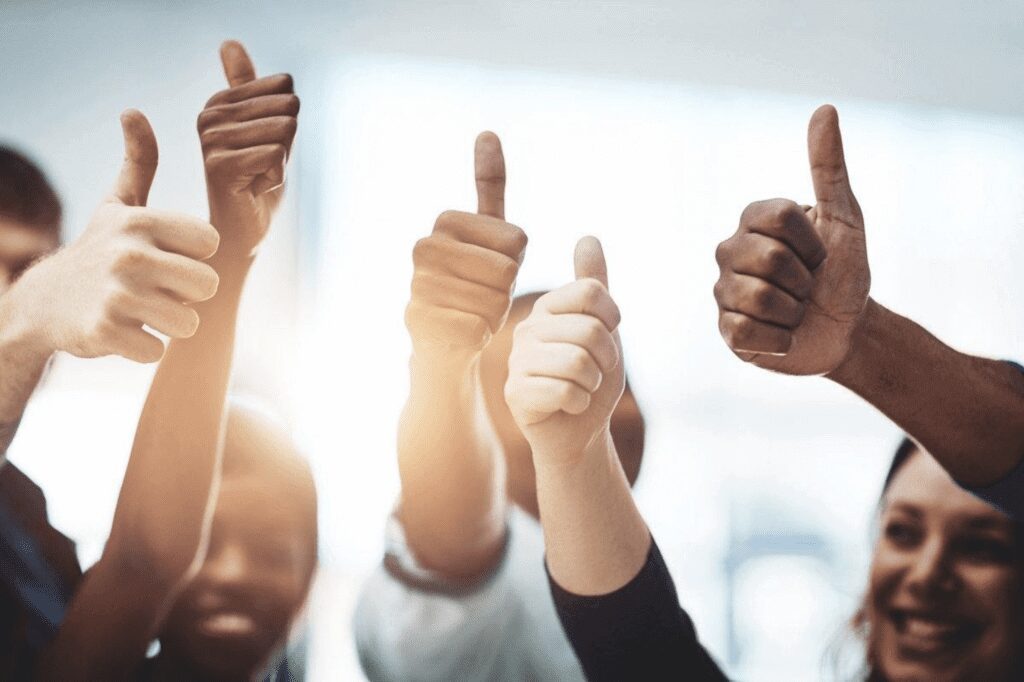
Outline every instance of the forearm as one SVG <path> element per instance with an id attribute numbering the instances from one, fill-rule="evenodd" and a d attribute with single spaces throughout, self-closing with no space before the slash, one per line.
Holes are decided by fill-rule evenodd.
<path id="1" fill-rule="evenodd" d="M 5 455 L 14 437 L 27 404 L 53 352 L 39 338 L 25 318 L 24 311 L 19 309 L 16 291 L 11 291 L 0 298 L 0 459 Z"/>
<path id="2" fill-rule="evenodd" d="M 915 323 L 870 300 L 847 359 L 828 377 L 855 392 L 880 410 L 924 447 L 960 482 L 973 486 L 985 486 L 999 479 L 1016 466 L 1024 455 L 1024 374 L 1007 363 L 970 356 L 951 349 Z"/>
<path id="3" fill-rule="evenodd" d="M 635 577 L 644 564 L 650 548 L 650 533 L 634 501 L 610 436 L 606 430 L 583 456 L 566 465 L 565 457 L 548 457 L 542 452 L 534 451 L 540 513 L 543 522 L 548 570 L 554 580 L 564 589 L 577 595 L 601 595 L 617 590 Z"/>
<path id="4" fill-rule="evenodd" d="M 422 363 L 414 358 L 411 364 L 411 390 L 399 428 L 398 448 L 399 469 L 402 483 L 401 518 L 409 545 L 424 565 L 454 578 L 473 579 L 493 566 L 504 545 L 506 505 L 504 490 L 505 471 L 501 448 L 482 401 L 477 364 L 443 368 L 431 363 Z"/>
<path id="5" fill-rule="evenodd" d="M 237 311 L 250 260 L 215 256 L 210 262 L 221 277 L 217 296 L 196 306 L 202 322 L 193 338 L 172 340 L 157 371 L 141 415 L 107 547 L 110 553 L 129 553 L 173 578 L 181 579 L 201 556 L 196 556 L 209 525 L 209 514 L 219 478 L 225 423 L 225 401 L 230 375 Z"/>

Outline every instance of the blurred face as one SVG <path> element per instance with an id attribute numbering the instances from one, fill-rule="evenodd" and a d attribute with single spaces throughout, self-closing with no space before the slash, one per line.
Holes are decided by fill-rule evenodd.
<path id="1" fill-rule="evenodd" d="M 930 456 L 917 452 L 900 468 L 885 496 L 880 535 L 872 561 L 867 612 L 871 635 L 869 647 L 880 671 L 887 680 L 1010 680 L 1022 643 L 1021 570 L 1011 521 L 1004 515 L 960 489 Z"/>
<path id="2" fill-rule="evenodd" d="M 52 230 L 26 225 L 0 217 L 0 296 L 4 293 L 18 276 L 36 260 L 57 248 L 59 244 L 56 229 Z"/>
<path id="3" fill-rule="evenodd" d="M 218 679 L 247 679 L 262 669 L 270 656 L 284 643 L 291 622 L 305 599 L 310 575 L 315 559 L 301 506 L 283 499 L 279 489 L 269 489 L 256 474 L 224 478 L 215 511 L 207 557 L 199 573 L 176 602 L 161 638 L 162 648 L 207 677 Z"/>

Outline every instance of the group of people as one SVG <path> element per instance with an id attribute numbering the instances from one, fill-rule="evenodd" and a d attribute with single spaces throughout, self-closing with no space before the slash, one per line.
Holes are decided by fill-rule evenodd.
<path id="1" fill-rule="evenodd" d="M 211 98 L 197 118 L 209 198 L 209 221 L 145 207 L 159 158 L 153 130 L 137 110 L 124 113 L 125 161 L 114 188 L 77 240 L 59 250 L 61 204 L 40 171 L 13 149 L 0 153 L 0 450 L 10 445 L 29 397 L 56 350 L 87 358 L 113 354 L 159 365 L 142 412 L 108 540 L 98 563 L 82 574 L 71 542 L 48 524 L 42 492 L 9 461 L 0 470 L 0 677 L 15 679 L 286 679 L 296 675 L 284 645 L 307 596 L 316 567 L 317 523 L 314 479 L 286 433 L 269 415 L 228 397 L 238 304 L 252 262 L 279 205 L 300 106 L 289 75 L 258 77 L 242 45 L 228 40 L 220 50 L 228 87 Z M 527 247 L 527 232 L 505 220 L 505 161 L 497 136 L 483 132 L 475 145 L 476 213 L 445 211 L 412 250 L 414 269 L 405 321 L 411 337 L 410 392 L 398 428 L 399 498 L 387 524 L 385 557 L 362 590 L 353 619 L 363 672 L 372 680 L 712 680 L 726 677 L 703 646 L 632 493 L 644 452 L 644 419 L 627 381 L 616 306 L 600 241 L 584 236 L 574 249 L 575 280 L 551 291 L 515 296 L 516 278 Z M 881 489 L 876 540 L 864 599 L 849 625 L 863 643 L 865 680 L 1024 680 L 1024 374 L 1018 364 L 961 354 L 871 298 L 864 220 L 847 175 L 837 113 L 824 105 L 811 118 L 807 141 L 815 205 L 779 199 L 751 203 L 717 252 L 719 332 L 738 359 L 777 373 L 828 378 L 876 406 L 906 433 Z"/>

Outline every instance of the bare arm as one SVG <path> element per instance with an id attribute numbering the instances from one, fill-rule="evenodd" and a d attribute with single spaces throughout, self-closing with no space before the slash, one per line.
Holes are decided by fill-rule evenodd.
<path id="1" fill-rule="evenodd" d="M 0 298 L 0 396 L 0 461 L 4 457 L 14 437 L 29 400 L 53 351 L 33 336 L 31 328 L 26 324 L 23 311 L 19 310 L 16 299 L 6 295 Z"/>
<path id="2" fill-rule="evenodd" d="M 958 480 L 970 486 L 983 486 L 993 483 L 1014 468 L 1024 456 L 1024 375 L 1016 368 L 1005 362 L 966 355 L 947 346 L 914 322 L 869 300 L 865 314 L 853 338 L 850 353 L 841 365 L 828 375 L 830 379 L 848 388 L 875 406 L 916 440 Z"/>
<path id="3" fill-rule="evenodd" d="M 600 244 L 593 238 L 582 238 L 576 248 L 576 281 L 539 298 L 530 316 L 518 327 L 510 359 L 506 399 L 517 422 L 533 449 L 540 513 L 543 520 L 547 565 L 552 578 L 565 590 L 580 595 L 599 595 L 613 592 L 633 579 L 645 563 L 651 542 L 647 527 L 636 507 L 610 433 L 611 416 L 624 390 L 625 378 L 618 332 L 619 312 L 607 289 L 607 272 Z"/>
<path id="4" fill-rule="evenodd" d="M 931 453 L 958 480 L 973 487 L 991 484 L 1013 469 L 1024 454 L 1024 377 L 1007 363 L 973 357 L 951 349 L 910 320 L 885 309 L 869 297 L 870 275 L 866 251 L 864 218 L 850 186 L 836 111 L 827 105 L 814 113 L 808 129 L 808 149 L 816 206 L 807 208 L 781 199 L 751 203 L 741 217 L 738 232 L 720 245 L 716 254 L 722 273 L 715 289 L 721 334 L 738 357 L 757 366 L 792 375 L 825 375 L 873 404 Z"/>
<path id="5" fill-rule="evenodd" d="M 220 471 L 225 425 L 225 400 L 230 375 L 238 308 L 244 284 L 257 247 L 278 204 L 285 160 L 295 131 L 295 124 L 273 126 L 271 132 L 221 116 L 216 118 L 221 130 L 203 141 L 212 221 L 222 237 L 220 248 L 209 262 L 221 278 L 217 296 L 196 306 L 203 323 L 191 338 L 172 341 L 155 377 L 142 413 L 108 541 L 102 556 L 76 594 L 45 664 L 44 676 L 118 680 L 136 671 L 181 588 L 202 564 Z M 231 88 L 217 96 L 246 103 L 246 96 L 261 97 L 285 85 L 284 79 L 255 81 L 251 63 L 239 44 L 227 43 L 221 51 Z M 298 108 L 286 98 L 276 97 L 264 111 L 286 106 L 294 118 Z M 205 133 L 204 120 L 200 116 L 200 131 Z"/>
<path id="6" fill-rule="evenodd" d="M 456 580 L 473 580 L 492 568 L 504 544 L 504 524 L 506 510 L 504 466 L 500 446 L 483 401 L 479 370 L 481 351 L 506 320 L 511 302 L 511 293 L 527 241 L 522 231 L 504 220 L 505 169 L 500 144 L 495 136 L 486 132 L 477 139 L 476 168 L 479 214 L 447 212 L 439 217 L 432 234 L 416 244 L 412 296 L 406 315 L 414 351 L 410 362 L 411 390 L 399 427 L 398 458 L 402 484 L 401 518 L 410 547 L 425 566 Z"/>

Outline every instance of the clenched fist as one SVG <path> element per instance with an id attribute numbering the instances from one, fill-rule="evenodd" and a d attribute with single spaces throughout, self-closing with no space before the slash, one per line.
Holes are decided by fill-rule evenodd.
<path id="1" fill-rule="evenodd" d="M 253 64 L 241 44 L 227 40 L 221 47 L 221 58 L 229 87 L 212 96 L 199 116 L 197 124 L 202 147 L 212 222 L 222 234 L 223 249 L 249 256 L 264 237 L 284 191 L 285 169 L 297 128 L 299 100 L 293 91 L 291 75 L 281 74 L 257 79 Z"/>
<path id="2" fill-rule="evenodd" d="M 475 170 L 478 199 L 478 214 L 448 211 L 438 217 L 431 235 L 418 241 L 413 251 L 414 271 L 410 299 L 405 316 L 416 356 L 454 361 L 472 361 L 506 321 L 518 272 L 528 239 L 522 230 L 504 220 L 505 165 L 499 140 L 494 134 L 485 132 L 477 138 L 475 149 Z"/>
<path id="3" fill-rule="evenodd" d="M 743 212 L 737 232 L 719 245 L 716 255 L 721 274 L 713 292 L 719 307 L 719 328 L 724 339 L 737 356 L 760 367 L 794 375 L 826 374 L 838 367 L 850 351 L 851 339 L 865 309 L 870 285 L 863 216 L 849 185 L 836 109 L 826 105 L 814 112 L 808 129 L 808 148 L 816 206 L 804 208 L 791 201 L 779 199 L 752 203 Z"/>
<path id="4" fill-rule="evenodd" d="M 606 265 L 600 242 L 591 236 L 578 241 L 575 252 L 575 281 L 539 298 L 529 317 L 517 326 L 509 361 L 509 377 L 505 387 L 505 397 L 513 416 L 536 456 L 554 457 L 564 461 L 575 460 L 609 428 L 611 416 L 623 392 L 625 380 L 621 346 L 617 330 L 620 319 L 619 309 L 609 293 Z"/>
<path id="5" fill-rule="evenodd" d="M 219 278 L 210 266 L 201 262 L 218 250 L 218 232 L 209 224 L 192 216 L 145 208 L 157 165 L 159 148 L 147 119 L 138 111 L 130 110 L 121 115 L 126 156 L 113 194 L 101 204 L 83 233 L 74 243 L 29 269 L 8 293 L 13 299 L 26 335 L 47 352 L 62 350 L 84 358 L 114 354 L 142 362 L 156 362 L 163 354 L 163 342 L 142 329 L 143 324 L 168 336 L 180 338 L 194 334 L 200 321 L 195 311 L 184 304 L 213 297 Z"/>

